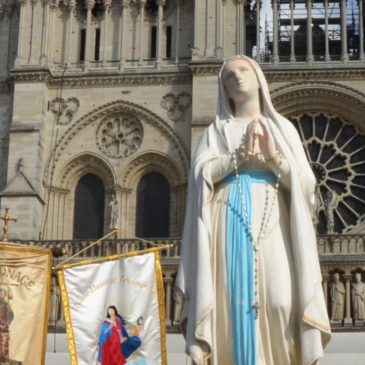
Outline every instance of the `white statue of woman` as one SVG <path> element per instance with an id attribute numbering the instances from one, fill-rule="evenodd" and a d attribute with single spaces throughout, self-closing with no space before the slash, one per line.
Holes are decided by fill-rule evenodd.
<path id="1" fill-rule="evenodd" d="M 355 283 L 352 284 L 352 298 L 354 314 L 354 319 L 357 320 L 365 320 L 365 283 L 363 283 L 361 277 L 361 273 L 355 273 Z"/>
<path id="2" fill-rule="evenodd" d="M 219 73 L 219 93 L 216 120 L 204 132 L 193 158 L 189 181 L 188 202 L 182 244 L 181 260 L 176 284 L 186 297 L 180 321 L 186 338 L 186 350 L 196 364 L 229 365 L 315 365 L 323 355 L 323 347 L 329 342 L 331 335 L 328 316 L 321 285 L 321 276 L 315 234 L 311 218 L 314 201 L 315 179 L 304 153 L 300 139 L 293 125 L 276 111 L 271 102 L 267 83 L 259 66 L 252 60 L 244 56 L 235 56 L 224 63 Z"/>

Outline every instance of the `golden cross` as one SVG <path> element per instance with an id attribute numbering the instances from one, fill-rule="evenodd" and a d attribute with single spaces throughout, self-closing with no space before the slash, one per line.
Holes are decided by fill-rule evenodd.
<path id="1" fill-rule="evenodd" d="M 17 219 L 15 218 L 11 218 L 8 213 L 9 209 L 10 208 L 6 207 L 4 216 L 0 217 L 0 220 L 3 220 L 4 222 L 3 232 L 4 232 L 3 236 L 1 240 L 4 241 L 8 241 L 8 222 L 11 221 L 17 222 Z"/>

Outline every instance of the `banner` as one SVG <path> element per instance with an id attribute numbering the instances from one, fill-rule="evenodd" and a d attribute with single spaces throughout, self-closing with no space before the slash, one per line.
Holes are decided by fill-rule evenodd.
<path id="1" fill-rule="evenodd" d="M 48 323 L 50 282 L 52 258 L 51 250 L 10 244 L 0 243 L 0 364 L 44 365 Z"/>
<path id="2" fill-rule="evenodd" d="M 64 311 L 72 365 L 122 364 L 135 365 L 166 365 L 165 330 L 164 294 L 159 254 L 158 249 L 149 249 L 145 254 L 132 253 L 104 258 L 104 262 L 98 260 L 83 262 L 77 264 L 65 265 L 58 269 L 58 274 Z"/>

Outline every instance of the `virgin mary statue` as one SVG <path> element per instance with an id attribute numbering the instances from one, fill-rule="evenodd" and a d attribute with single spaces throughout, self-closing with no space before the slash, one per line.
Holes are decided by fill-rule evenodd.
<path id="1" fill-rule="evenodd" d="M 247 56 L 235 56 L 224 63 L 219 73 L 218 83 L 219 87 L 216 120 L 205 131 L 199 143 L 193 159 L 189 180 L 188 204 L 183 235 L 181 259 L 176 286 L 182 291 L 185 301 L 181 316 L 181 322 L 186 339 L 186 351 L 196 364 L 227 365 L 317 365 L 323 354 L 323 347 L 329 342 L 331 335 L 328 316 L 321 285 L 321 276 L 314 229 L 312 224 L 311 213 L 314 206 L 315 179 L 304 153 L 300 139 L 293 125 L 285 118 L 276 112 L 271 102 L 267 83 L 259 66 Z"/>

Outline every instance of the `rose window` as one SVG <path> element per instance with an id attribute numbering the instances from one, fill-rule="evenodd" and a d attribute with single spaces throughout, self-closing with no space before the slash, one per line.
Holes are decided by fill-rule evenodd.
<path id="1" fill-rule="evenodd" d="M 109 116 L 103 120 L 101 122 L 98 128 L 97 135 L 97 144 L 103 153 L 112 158 L 120 158 L 129 156 L 135 152 L 141 145 L 143 138 L 143 127 L 140 121 L 135 116 L 124 114 L 126 115 L 121 115 Z"/>
<path id="2" fill-rule="evenodd" d="M 365 134 L 356 127 L 348 122 L 333 115 L 321 113 L 307 113 L 289 117 L 297 129 L 303 142 L 304 147 L 317 181 L 317 202 L 314 220 L 318 233 L 344 233 L 349 231 L 360 223 L 365 218 Z"/>

